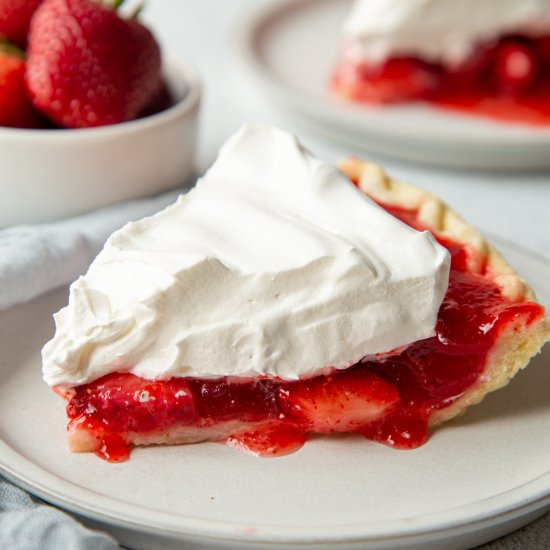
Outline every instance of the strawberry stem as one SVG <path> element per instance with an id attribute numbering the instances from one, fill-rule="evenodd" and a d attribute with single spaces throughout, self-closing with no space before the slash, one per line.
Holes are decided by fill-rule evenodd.
<path id="1" fill-rule="evenodd" d="M 129 19 L 135 20 L 138 18 L 142 11 L 144 7 L 144 2 L 140 2 L 136 7 L 133 12 L 129 15 Z"/>
<path id="2" fill-rule="evenodd" d="M 25 53 L 22 49 L 7 41 L 0 37 L 0 53 L 2 53 L 18 57 L 22 59 L 26 57 Z"/>
<path id="3" fill-rule="evenodd" d="M 125 0 L 100 0 L 99 3 L 116 11 L 121 7 Z M 144 1 L 140 1 L 136 6 L 125 18 L 134 20 L 138 18 L 144 7 L 145 3 Z"/>
<path id="4" fill-rule="evenodd" d="M 96 3 L 98 3 L 103 6 L 114 10 L 115 11 L 123 4 L 125 0 L 100 0 Z"/>

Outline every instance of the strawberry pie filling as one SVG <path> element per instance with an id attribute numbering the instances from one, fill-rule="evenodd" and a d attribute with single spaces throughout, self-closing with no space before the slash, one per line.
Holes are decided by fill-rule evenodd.
<path id="1" fill-rule="evenodd" d="M 550 125 L 550 35 L 533 38 L 517 35 L 509 35 L 493 42 L 479 44 L 471 55 L 459 65 L 453 67 L 438 63 L 431 63 L 415 57 L 393 57 L 380 64 L 371 64 L 343 58 L 333 74 L 332 86 L 339 94 L 356 101 L 383 104 L 419 100 L 429 102 L 436 106 L 507 121 L 539 125 Z"/>
<path id="2" fill-rule="evenodd" d="M 297 381 L 268 377 L 249 379 L 223 377 L 214 379 L 174 378 L 167 380 L 147 380 L 128 373 L 113 373 L 64 393 L 68 401 L 69 431 L 75 433 L 83 431 L 94 438 L 95 453 L 108 461 L 122 461 L 129 455 L 128 434 L 160 434 L 183 428 L 195 433 L 221 425 L 225 426 L 221 441 L 262 456 L 276 456 L 290 453 L 300 448 L 311 433 L 353 432 L 396 448 L 414 448 L 427 441 L 430 416 L 437 411 L 450 405 L 467 390 L 475 386 L 482 376 L 495 341 L 505 328 L 527 326 L 545 315 L 542 306 L 529 302 L 513 303 L 503 297 L 488 273 L 474 273 L 468 270 L 468 260 L 474 252 L 469 247 L 435 236 L 450 251 L 452 258 L 449 287 L 438 314 L 435 336 L 412 344 L 396 352 L 368 358 L 349 368 Z M 416 212 L 382 205 L 392 214 L 417 229 Z"/>

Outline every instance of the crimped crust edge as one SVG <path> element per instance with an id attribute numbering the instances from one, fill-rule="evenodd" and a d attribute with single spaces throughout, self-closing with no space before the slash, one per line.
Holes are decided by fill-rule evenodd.
<path id="1" fill-rule="evenodd" d="M 369 196 L 383 204 L 418 211 L 417 219 L 422 226 L 443 236 L 465 245 L 473 251 L 468 267 L 474 272 L 487 274 L 500 289 L 504 298 L 512 302 L 536 301 L 535 294 L 526 282 L 507 262 L 500 252 L 483 236 L 479 230 L 467 222 L 435 195 L 409 184 L 391 178 L 376 164 L 364 162 L 354 157 L 340 163 L 341 170 L 360 187 Z M 486 368 L 480 380 L 449 406 L 435 412 L 430 418 L 430 425 L 437 425 L 463 413 L 469 406 L 479 403 L 487 394 L 506 385 L 517 372 L 527 366 L 531 358 L 536 355 L 550 338 L 547 318 L 543 317 L 527 327 L 512 323 L 500 337 L 497 344 L 489 355 Z"/>

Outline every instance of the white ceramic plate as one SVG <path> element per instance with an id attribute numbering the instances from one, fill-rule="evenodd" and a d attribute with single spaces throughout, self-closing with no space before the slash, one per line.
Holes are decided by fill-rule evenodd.
<path id="1" fill-rule="evenodd" d="M 286 549 L 313 545 L 317 548 L 446 548 L 469 548 L 519 527 L 550 508 L 550 402 L 547 395 L 550 382 L 550 347 L 506 388 L 492 395 L 461 418 L 437 429 L 428 443 L 414 451 L 396 451 L 358 437 L 316 438 L 296 454 L 277 459 L 259 459 L 214 443 L 175 447 L 153 447 L 134 450 L 129 461 L 111 465 L 90 454 L 70 454 L 66 448 L 64 403 L 41 382 L 40 348 L 54 330 L 50 314 L 66 303 L 66 288 L 0 315 L 0 471 L 20 485 L 51 502 L 94 521 L 117 535 L 123 544 L 133 548 L 177 547 L 185 540 L 193 548 L 282 546 Z M 545 304 L 550 304 L 550 263 L 502 242 L 501 247 L 510 260 L 535 287 Z"/>
<path id="2" fill-rule="evenodd" d="M 334 99 L 328 91 L 329 76 L 335 63 L 340 41 L 340 28 L 350 6 L 350 0 L 280 0 L 263 5 L 259 10 L 244 15 L 235 33 L 235 41 L 238 58 L 247 72 L 275 104 L 302 123 L 353 146 L 408 159 L 439 164 L 476 168 L 523 169 L 550 167 L 550 129 L 546 130 L 496 122 L 458 114 L 422 105 L 385 107 L 345 104 Z"/>

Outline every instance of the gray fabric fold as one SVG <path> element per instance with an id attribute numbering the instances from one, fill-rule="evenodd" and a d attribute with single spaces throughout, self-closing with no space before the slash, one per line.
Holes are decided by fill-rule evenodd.
<path id="1" fill-rule="evenodd" d="M 128 222 L 153 214 L 175 201 L 178 195 L 185 190 L 181 189 L 150 198 L 130 201 L 94 211 L 80 216 L 53 223 L 10 227 L 0 231 L 0 311 L 16 304 L 28 301 L 52 289 L 71 282 L 84 273 L 111 233 Z"/>
<path id="2" fill-rule="evenodd" d="M 48 505 L 41 503 L 20 489 L 0 477 L 0 548 L 12 550 L 115 550 L 119 548 L 117 542 L 111 537 L 105 533 L 89 530 L 65 513 Z"/>

